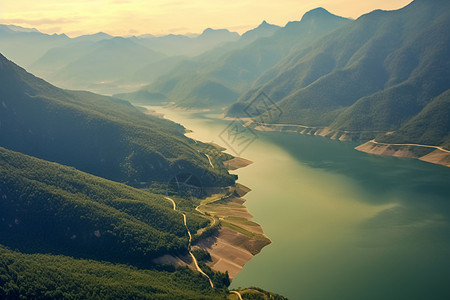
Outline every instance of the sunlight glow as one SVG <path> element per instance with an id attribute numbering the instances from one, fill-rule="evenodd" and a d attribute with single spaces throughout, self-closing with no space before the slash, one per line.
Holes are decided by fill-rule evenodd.
<path id="1" fill-rule="evenodd" d="M 171 0 L 76 0 L 42 0 L 38 1 L 30 0 L 17 0 L 0 2 L 0 23 L 17 25 L 25 27 L 34 27 L 45 33 L 65 33 L 71 36 L 94 33 L 101 31 L 114 35 L 135 35 L 149 33 L 157 35 L 168 34 L 199 33 L 209 26 L 216 29 L 224 28 L 241 33 L 255 27 L 264 20 L 270 23 L 283 26 L 289 21 L 299 20 L 304 13 L 311 9 L 318 7 L 323 7 L 332 13 L 346 17 L 356 18 L 375 9 L 398 9 L 408 4 L 412 0 L 370 0 L 366 1 L 346 0 L 323 0 L 319 1 L 307 0 L 302 1 L 292 0 L 281 0 L 277 1 L 267 0 L 245 0 L 237 1 L 213 0 L 193 0 L 189 1 Z"/>

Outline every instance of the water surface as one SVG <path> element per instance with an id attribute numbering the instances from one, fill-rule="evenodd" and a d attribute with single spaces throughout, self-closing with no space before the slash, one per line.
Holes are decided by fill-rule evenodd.
<path id="1" fill-rule="evenodd" d="M 355 144 L 332 141 L 322 137 L 306 136 L 295 133 L 255 132 L 258 138 L 243 150 L 236 146 L 242 157 L 252 160 L 254 164 L 234 172 L 239 175 L 239 182 L 250 187 L 253 191 L 246 196 L 246 205 L 273 243 L 252 259 L 234 279 L 231 287 L 256 286 L 279 293 L 291 299 L 450 299 L 450 169 L 416 160 L 375 156 L 353 150 Z M 157 108 L 169 118 L 194 131 L 189 136 L 207 142 L 213 142 L 223 145 L 231 140 L 226 129 L 231 121 L 217 120 L 213 114 L 173 111 Z"/>

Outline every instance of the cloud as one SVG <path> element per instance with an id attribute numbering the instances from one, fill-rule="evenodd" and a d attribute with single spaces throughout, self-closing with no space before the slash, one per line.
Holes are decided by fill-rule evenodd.
<path id="1" fill-rule="evenodd" d="M 6 24 L 26 24 L 35 26 L 38 25 L 43 25 L 62 24 L 75 23 L 79 20 L 72 18 L 58 18 L 52 19 L 50 18 L 34 19 L 10 18 L 8 19 L 0 19 L 0 23 Z"/>

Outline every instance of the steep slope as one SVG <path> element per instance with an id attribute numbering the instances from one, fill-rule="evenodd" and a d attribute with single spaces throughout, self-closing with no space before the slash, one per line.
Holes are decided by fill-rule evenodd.
<path id="1" fill-rule="evenodd" d="M 435 0 L 431 1 L 417 0 L 399 11 L 375 11 L 362 17 L 320 40 L 309 48 L 295 52 L 265 74 L 258 80 L 265 83 L 241 97 L 241 102 L 233 106 L 228 113 L 232 116 L 243 116 L 243 109 L 254 96 L 263 91 L 277 104 L 282 114 L 271 119 L 269 123 L 296 124 L 312 127 L 319 131 L 328 126 L 326 135 L 346 134 L 348 138 L 357 138 L 370 139 L 380 133 L 397 130 L 422 111 L 437 97 L 450 88 L 450 38 L 447 31 L 450 25 L 449 1 Z M 432 140 L 437 146 L 442 141 L 442 137 Z M 267 80 L 269 74 L 274 76 L 271 80 Z M 443 126 L 434 121 L 433 126 Z"/>
<path id="2" fill-rule="evenodd" d="M 252 42 L 260 38 L 265 37 L 269 37 L 273 35 L 277 30 L 281 28 L 279 26 L 271 24 L 268 23 L 264 20 L 259 26 L 244 33 L 241 37 L 239 41 L 239 43 L 247 44 Z"/>
<path id="3" fill-rule="evenodd" d="M 180 172 L 189 172 L 199 177 L 216 178 L 219 185 L 228 185 L 234 181 L 230 175 L 222 173 L 217 169 L 212 170 L 207 159 L 201 152 L 201 144 L 184 137 L 184 128 L 167 120 L 145 115 L 127 102 L 86 92 L 76 92 L 59 89 L 28 73 L 0 55 L 0 97 L 1 101 L 0 112 L 0 146 L 44 159 L 75 167 L 86 172 L 109 179 L 134 185 L 156 181 L 165 182 Z M 211 179 L 205 179 L 203 185 L 211 184 Z"/>
<path id="4" fill-rule="evenodd" d="M 435 98 L 418 114 L 412 118 L 393 133 L 386 135 L 377 138 L 377 141 L 387 143 L 402 143 L 407 144 L 414 143 L 428 145 L 441 145 L 445 148 L 450 150 L 450 90 L 448 90 Z"/>
<path id="5" fill-rule="evenodd" d="M 2 244 L 27 252 L 35 252 L 59 254 L 143 265 L 152 265 L 151 259 L 167 253 L 187 253 L 188 239 L 181 214 L 172 210 L 171 204 L 162 196 L 103 179 L 74 169 L 27 156 L 23 154 L 0 148 L 0 193 L 2 197 L 0 203 L 0 240 Z M 205 219 L 188 213 L 191 228 L 195 231 L 209 222 Z"/>
<path id="6" fill-rule="evenodd" d="M 270 36 L 260 38 L 242 48 L 231 45 L 225 45 L 221 48 L 201 55 L 194 60 L 182 62 L 169 73 L 136 93 L 125 95 L 119 97 L 132 101 L 143 101 L 156 102 L 160 100 L 142 98 L 143 95 L 164 95 L 168 100 L 179 106 L 189 107 L 208 107 L 214 106 L 223 107 L 235 101 L 240 92 L 249 88 L 250 84 L 263 72 L 275 64 L 293 48 L 303 49 L 316 39 L 340 26 L 349 20 L 335 16 L 323 9 L 316 9 L 305 14 L 301 21 L 290 22 L 283 28 L 277 30 Z M 210 97 L 202 99 L 203 87 L 208 87 L 212 85 L 219 87 L 211 93 L 206 93 Z M 261 24 L 262 28 L 266 27 L 265 23 Z M 207 106 L 203 103 L 211 103 Z M 243 36 L 244 42 L 247 37 Z"/>
<path id="7" fill-rule="evenodd" d="M 208 282 L 201 274 L 197 274 L 189 269 L 180 269 L 173 271 L 144 270 L 124 265 L 115 265 L 108 263 L 89 260 L 75 259 L 71 257 L 42 254 L 23 254 L 0 246 L 0 298 L 5 299 L 144 299 L 225 299 L 228 292 L 224 289 L 211 289 Z"/>

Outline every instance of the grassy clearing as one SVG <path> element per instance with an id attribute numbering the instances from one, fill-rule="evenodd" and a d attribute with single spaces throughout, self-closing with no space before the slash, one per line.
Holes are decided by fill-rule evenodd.
<path id="1" fill-rule="evenodd" d="M 250 238 L 258 240 L 268 240 L 268 238 L 263 235 L 254 233 L 247 230 L 232 223 L 222 220 L 221 222 L 222 226 L 230 229 L 240 233 Z"/>

